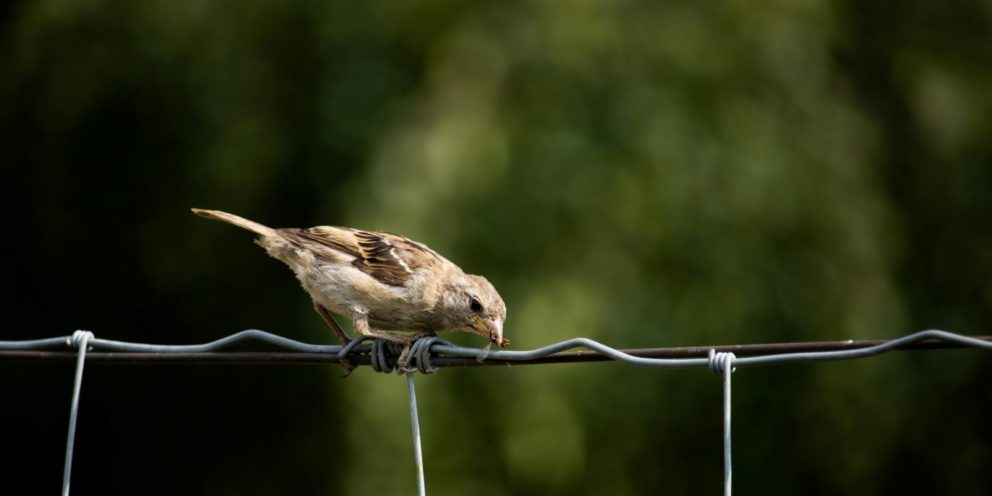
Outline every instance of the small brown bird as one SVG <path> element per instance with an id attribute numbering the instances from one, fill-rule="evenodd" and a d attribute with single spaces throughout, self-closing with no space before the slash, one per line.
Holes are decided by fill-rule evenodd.
<path id="1" fill-rule="evenodd" d="M 226 212 L 193 208 L 192 212 L 202 217 L 223 221 L 253 232 L 259 235 L 256 241 L 269 255 L 286 263 L 293 271 L 313 300 L 315 308 L 345 345 L 350 341 L 327 310 L 352 318 L 354 330 L 363 336 L 379 338 L 408 345 L 421 336 L 444 330 L 461 330 L 476 333 L 501 347 L 509 346 L 509 341 L 503 338 L 503 325 L 506 315 L 505 304 L 492 284 L 482 276 L 465 274 L 459 267 L 421 243 L 390 233 L 329 226 L 305 228 L 271 228 Z M 414 331 L 414 336 L 396 334 L 386 331 Z"/>

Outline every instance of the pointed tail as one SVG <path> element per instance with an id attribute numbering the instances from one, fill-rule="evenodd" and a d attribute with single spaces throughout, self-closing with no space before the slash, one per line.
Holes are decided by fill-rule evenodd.
<path id="1" fill-rule="evenodd" d="M 205 218 L 222 221 L 253 232 L 263 236 L 275 235 L 275 230 L 263 225 L 223 211 L 192 208 L 192 212 L 197 215 Z"/>

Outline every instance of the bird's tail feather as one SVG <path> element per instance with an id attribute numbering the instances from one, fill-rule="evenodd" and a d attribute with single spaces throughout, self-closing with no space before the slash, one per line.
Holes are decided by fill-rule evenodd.
<path id="1" fill-rule="evenodd" d="M 275 235 L 275 230 L 266 226 L 232 214 L 223 211 L 192 208 L 192 212 L 197 215 L 205 218 L 222 221 L 264 236 Z"/>

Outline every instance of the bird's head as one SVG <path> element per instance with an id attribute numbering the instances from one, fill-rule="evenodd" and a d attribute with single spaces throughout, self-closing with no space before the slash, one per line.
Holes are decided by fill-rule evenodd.
<path id="1" fill-rule="evenodd" d="M 509 346 L 509 340 L 503 339 L 503 326 L 506 316 L 506 309 L 505 304 L 493 285 L 485 277 L 474 275 L 460 275 L 455 282 L 454 287 L 446 301 L 449 313 L 449 317 L 453 319 L 453 327 L 470 331 L 480 335 L 489 341 L 501 347 Z"/>

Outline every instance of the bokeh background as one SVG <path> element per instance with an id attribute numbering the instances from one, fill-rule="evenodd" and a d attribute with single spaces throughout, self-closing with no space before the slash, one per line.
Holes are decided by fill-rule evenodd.
<path id="1" fill-rule="evenodd" d="M 987 335 L 992 308 L 992 9 L 990 1 L 577 2 L 113 1 L 5 1 L 0 9 L 0 123 L 4 177 L 4 316 L 0 340 L 50 337 L 90 328 L 98 337 L 160 343 L 202 343 L 245 328 L 260 328 L 309 342 L 334 342 L 289 271 L 251 244 L 250 234 L 190 215 L 189 206 L 225 209 L 274 226 L 346 225 L 395 231 L 420 240 L 497 284 L 510 310 L 505 332 L 518 350 L 582 335 L 622 348 L 892 337 L 927 328 Z M 360 370 L 344 381 L 333 366 L 93 365 L 85 372 L 73 494 L 410 494 L 416 488 L 403 378 Z M 653 370 L 613 364 L 447 370 L 418 379 L 428 488 L 432 494 L 713 494 L 721 484 L 720 380 L 706 370 Z M 735 375 L 735 487 L 740 494 L 986 494 L 992 457 L 992 360 L 986 352 L 909 352 L 865 361 L 752 368 Z M 0 364 L 2 494 L 52 494 L 60 484 L 72 365 L 4 362 Z M 458 343 L 482 345 L 467 334 Z"/>

